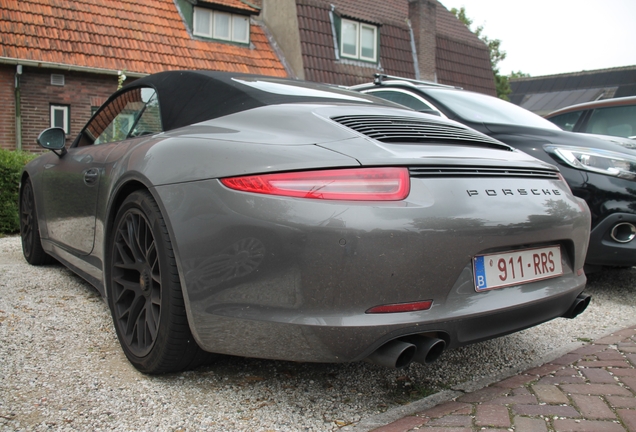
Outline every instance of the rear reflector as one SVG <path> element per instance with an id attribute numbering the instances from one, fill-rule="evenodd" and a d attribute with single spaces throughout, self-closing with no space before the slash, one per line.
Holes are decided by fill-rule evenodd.
<path id="1" fill-rule="evenodd" d="M 247 192 L 294 197 L 331 200 L 393 201 L 402 200 L 408 196 L 410 189 L 409 173 L 407 168 L 356 168 L 352 169 L 343 169 L 266 174 L 227 178 L 221 179 L 222 184 L 231 189 Z"/>
<path id="2" fill-rule="evenodd" d="M 427 310 L 432 306 L 433 300 L 429 300 L 417 302 L 407 303 L 393 304 L 377 306 L 371 308 L 366 311 L 366 313 L 388 313 L 407 312 Z"/>

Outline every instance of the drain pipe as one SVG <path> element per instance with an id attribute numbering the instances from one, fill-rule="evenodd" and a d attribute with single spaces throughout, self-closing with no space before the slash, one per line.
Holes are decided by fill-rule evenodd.
<path id="1" fill-rule="evenodd" d="M 22 73 L 22 65 L 18 64 L 16 67 L 15 82 L 15 130 L 16 150 L 21 151 L 22 149 L 22 138 L 21 115 L 21 106 L 20 83 L 20 77 Z"/>

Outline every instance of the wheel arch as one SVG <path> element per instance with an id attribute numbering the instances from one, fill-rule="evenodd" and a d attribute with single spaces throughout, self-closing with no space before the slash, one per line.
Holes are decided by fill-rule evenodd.
<path id="1" fill-rule="evenodd" d="M 183 295 L 186 306 L 186 312 L 189 320 L 190 314 L 189 300 L 185 286 L 178 248 L 176 244 L 171 222 L 167 211 L 154 188 L 147 185 L 144 181 L 137 178 L 130 178 L 120 184 L 116 189 L 110 202 L 107 212 L 106 220 L 104 222 L 104 277 L 104 295 L 107 300 L 110 294 L 109 280 L 110 276 L 109 264 L 111 257 L 111 242 L 115 219 L 122 204 L 128 196 L 137 191 L 144 190 L 151 194 L 155 201 L 158 205 L 167 228 L 169 237 L 171 242 L 176 262 Z"/>

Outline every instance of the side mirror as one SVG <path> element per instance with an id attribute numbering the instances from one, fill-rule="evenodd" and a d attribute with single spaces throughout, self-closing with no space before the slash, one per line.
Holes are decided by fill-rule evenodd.
<path id="1" fill-rule="evenodd" d="M 45 130 L 41 132 L 37 139 L 37 143 L 44 148 L 52 151 L 65 149 L 65 143 L 66 135 L 63 129 L 58 127 L 54 127 Z"/>

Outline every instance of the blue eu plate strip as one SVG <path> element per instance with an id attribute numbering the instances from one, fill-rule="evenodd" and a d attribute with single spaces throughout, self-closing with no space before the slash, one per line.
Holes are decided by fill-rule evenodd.
<path id="1" fill-rule="evenodd" d="M 486 275 L 484 265 L 484 256 L 478 256 L 474 258 L 474 263 L 475 281 L 476 289 L 479 290 L 486 289 L 487 287 Z"/>

